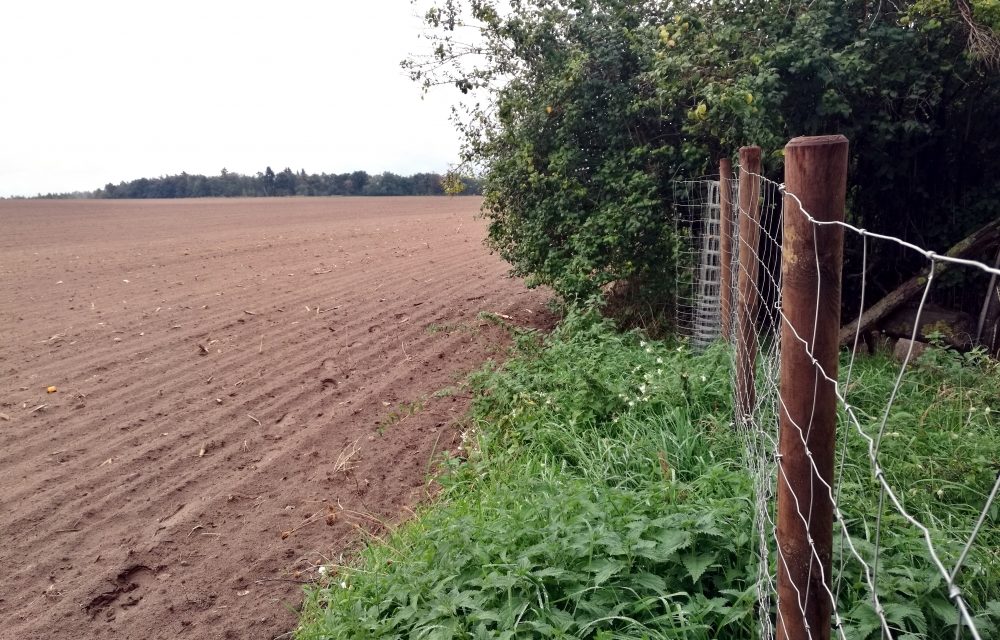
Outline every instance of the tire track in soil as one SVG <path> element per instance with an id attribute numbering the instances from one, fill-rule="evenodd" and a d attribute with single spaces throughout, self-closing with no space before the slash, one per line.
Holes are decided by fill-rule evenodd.
<path id="1" fill-rule="evenodd" d="M 507 314 L 518 324 L 548 326 L 544 294 L 505 277 L 506 267 L 481 246 L 484 224 L 472 218 L 479 200 L 434 198 L 375 199 L 32 202 L 0 202 L 0 410 L 11 419 L 0 423 L 0 566 L 6 567 L 0 590 L 0 638 L 153 638 L 194 637 L 271 638 L 292 629 L 303 582 L 312 578 L 316 562 L 337 557 L 358 541 L 358 526 L 376 533 L 423 497 L 431 452 L 454 451 L 467 397 L 433 397 L 502 348 L 504 331 L 476 317 L 481 310 Z M 281 537 L 331 504 L 339 514 L 330 527 L 320 520 Z M 400 419 L 388 416 L 414 401 L 423 408 Z M 338 455 L 357 448 L 347 472 L 338 465 Z"/>

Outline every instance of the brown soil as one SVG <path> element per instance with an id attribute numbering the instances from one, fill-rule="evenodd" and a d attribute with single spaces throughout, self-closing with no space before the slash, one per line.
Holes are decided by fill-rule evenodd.
<path id="1" fill-rule="evenodd" d="M 315 578 L 319 562 L 337 560 L 380 521 L 396 521 L 426 495 L 426 474 L 441 451 L 455 450 L 468 394 L 433 394 L 456 384 L 486 359 L 503 353 L 504 330 L 477 317 L 480 310 L 507 314 L 519 325 L 546 325 L 545 292 L 525 290 L 481 244 L 485 225 L 472 217 L 480 202 L 471 198 L 0 202 L 0 638 L 272 638 L 294 629 L 303 583 Z"/>

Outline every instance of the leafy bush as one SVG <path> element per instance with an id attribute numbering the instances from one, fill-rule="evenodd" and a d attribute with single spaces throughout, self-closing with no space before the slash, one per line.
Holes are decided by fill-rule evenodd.
<path id="1" fill-rule="evenodd" d="M 623 0 L 524 0 L 503 11 L 499 0 L 441 0 L 426 15 L 433 45 L 427 58 L 415 57 L 406 63 L 413 77 L 427 86 L 451 83 L 470 96 L 468 110 L 457 119 L 465 141 L 464 162 L 485 172 L 485 214 L 490 220 L 489 245 L 512 264 L 514 272 L 550 286 L 567 299 L 586 299 L 610 283 L 624 280 L 642 294 L 633 303 L 662 316 L 670 303 L 674 261 L 671 180 L 716 173 L 717 159 L 751 143 L 765 149 L 764 170 L 781 182 L 782 146 L 793 136 L 842 133 L 851 140 L 849 219 L 872 231 L 889 232 L 940 252 L 996 215 L 1000 184 L 990 173 L 1000 149 L 1000 74 L 990 72 L 966 48 L 970 27 L 955 3 L 936 0 L 888 3 L 853 0 L 723 0 L 714 2 L 661 0 L 637 4 Z M 876 287 L 888 290 L 917 270 L 910 257 L 890 247 L 869 257 L 869 273 Z M 974 10 L 987 23 L 996 12 L 994 0 L 975 0 Z M 848 249 L 848 272 L 860 272 L 852 246 Z M 847 280 L 847 299 L 853 300 L 854 280 Z M 478 38 L 466 38 L 470 28 L 479 30 Z"/>

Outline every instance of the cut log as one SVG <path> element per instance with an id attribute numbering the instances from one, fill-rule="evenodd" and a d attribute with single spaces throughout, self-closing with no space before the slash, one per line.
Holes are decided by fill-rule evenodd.
<path id="1" fill-rule="evenodd" d="M 925 287 L 929 269 L 925 269 L 920 273 L 914 276 L 899 286 L 862 314 L 860 318 L 842 327 L 840 333 L 840 346 L 851 344 L 860 324 L 860 330 L 863 334 L 894 310 L 906 302 Z M 989 249 L 1000 245 L 1000 218 L 985 225 L 950 248 L 944 255 L 955 258 L 965 258 L 982 253 Z M 938 262 L 935 268 L 935 278 L 953 266 L 947 262 Z"/>

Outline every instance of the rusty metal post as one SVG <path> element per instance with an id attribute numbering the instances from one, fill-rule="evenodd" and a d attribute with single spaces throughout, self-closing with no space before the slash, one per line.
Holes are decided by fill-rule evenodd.
<path id="1" fill-rule="evenodd" d="M 736 325 L 736 407 L 738 423 L 746 420 L 752 413 L 756 403 L 755 382 L 755 372 L 758 347 L 755 325 L 755 318 L 759 302 L 757 283 L 759 263 L 758 249 L 760 234 L 760 197 L 761 149 L 755 145 L 739 149 L 739 177 L 738 212 L 739 230 Z"/>
<path id="2" fill-rule="evenodd" d="M 730 158 L 726 157 L 720 160 L 719 165 L 720 221 L 720 317 L 720 327 L 723 340 L 729 342 L 733 341 L 732 330 L 732 307 L 731 303 L 732 281 L 733 222 L 732 217 L 732 164 Z"/>
<path id="3" fill-rule="evenodd" d="M 803 216 L 803 209 L 817 221 L 844 221 L 848 154 L 848 140 L 840 135 L 795 138 L 785 146 L 785 194 L 783 206 L 781 369 L 780 373 L 779 472 L 777 480 L 778 608 L 778 640 L 830 639 L 832 606 L 828 591 L 831 579 L 833 512 L 828 486 L 833 484 L 837 404 L 833 382 L 838 374 L 843 228 L 838 225 L 816 225 Z"/>

